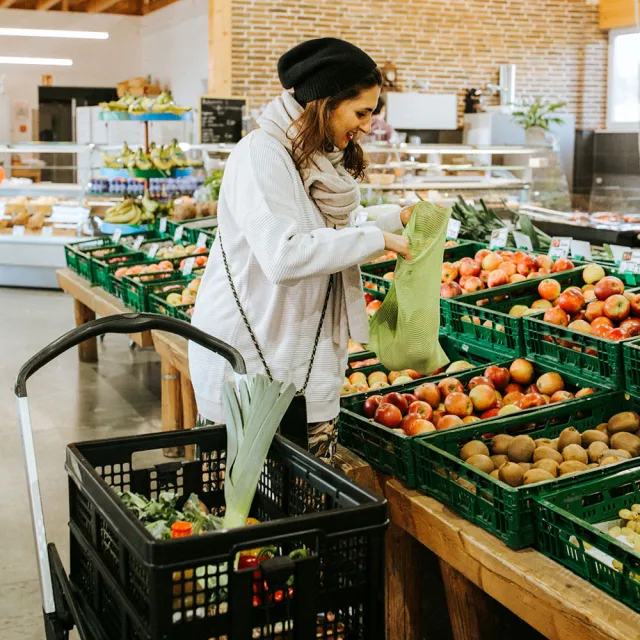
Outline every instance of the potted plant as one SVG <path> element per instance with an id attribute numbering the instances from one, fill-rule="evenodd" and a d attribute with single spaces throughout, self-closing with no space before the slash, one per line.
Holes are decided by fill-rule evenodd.
<path id="1" fill-rule="evenodd" d="M 532 146 L 554 146 L 555 138 L 550 131 L 550 124 L 562 124 L 565 120 L 556 114 L 567 103 L 559 101 L 551 101 L 538 97 L 526 98 L 516 105 L 516 109 L 512 114 L 513 120 L 525 129 L 526 144 Z"/>

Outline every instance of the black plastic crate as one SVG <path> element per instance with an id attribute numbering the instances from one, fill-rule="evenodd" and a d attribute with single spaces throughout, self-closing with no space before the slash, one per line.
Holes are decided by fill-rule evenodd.
<path id="1" fill-rule="evenodd" d="M 279 436 L 274 439 L 261 477 L 251 513 L 261 524 L 174 540 L 156 541 L 121 501 L 115 492 L 129 490 L 153 498 L 166 489 L 180 494 L 179 508 L 192 491 L 217 515 L 224 514 L 224 478 L 226 470 L 226 427 L 219 426 L 192 430 L 81 443 L 67 447 L 67 469 L 69 477 L 72 583 L 99 623 L 110 632 L 108 637 L 128 640 L 133 638 L 215 640 L 338 638 L 366 640 L 384 637 L 384 600 L 383 577 L 387 509 L 384 500 L 355 485 L 343 475 Z M 275 560 L 259 565 L 269 589 L 256 604 L 253 569 L 234 570 L 234 561 L 239 551 L 274 545 L 283 556 L 304 545 L 309 555 L 288 562 L 278 576 L 274 571 L 280 564 Z M 157 463 L 163 448 L 196 445 L 196 459 Z M 281 601 L 272 596 L 283 584 L 287 595 Z M 288 591 L 286 581 L 293 575 L 293 591 Z"/>

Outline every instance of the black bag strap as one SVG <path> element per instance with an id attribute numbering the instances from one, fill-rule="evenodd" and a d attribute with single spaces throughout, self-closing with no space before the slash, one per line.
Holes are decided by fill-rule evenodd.
<path id="1" fill-rule="evenodd" d="M 225 251 L 222 242 L 219 227 L 217 233 L 217 240 L 219 241 L 225 269 L 234 298 L 245 325 L 251 337 L 269 380 L 273 382 L 273 377 L 259 344 L 258 340 L 253 331 L 241 303 L 231 275 Z M 309 381 L 318 346 L 322 328 L 327 310 L 334 277 L 330 276 L 322 311 L 315 337 L 309 365 L 303 386 L 297 393 L 304 396 Z"/>

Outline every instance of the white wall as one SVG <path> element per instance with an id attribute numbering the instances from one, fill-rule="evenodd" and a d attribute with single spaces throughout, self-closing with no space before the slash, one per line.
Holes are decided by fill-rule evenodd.
<path id="1" fill-rule="evenodd" d="M 198 107 L 200 96 L 206 93 L 206 81 L 208 73 L 208 0 L 182 0 L 145 16 L 141 20 L 142 65 L 146 74 L 150 74 L 161 86 L 170 88 L 176 101 L 181 105 Z"/>
<path id="2" fill-rule="evenodd" d="M 116 87 L 117 82 L 135 76 L 144 75 L 140 34 L 141 19 L 136 17 L 101 14 L 85 14 L 73 12 L 52 12 L 0 9 L 0 25 L 7 27 L 38 28 L 107 31 L 111 35 L 107 41 L 44 38 L 0 37 L 0 56 L 17 56 L 70 58 L 74 61 L 71 67 L 11 65 L 0 65 L 0 74 L 5 76 L 4 84 L 12 105 L 17 101 L 27 101 L 31 110 L 38 109 L 38 89 L 43 74 L 52 75 L 54 86 Z M 16 132 L 12 131 L 12 138 L 16 139 Z"/>

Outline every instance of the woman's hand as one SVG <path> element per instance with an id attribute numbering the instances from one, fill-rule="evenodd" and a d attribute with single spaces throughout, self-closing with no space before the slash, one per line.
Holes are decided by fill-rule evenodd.
<path id="1" fill-rule="evenodd" d="M 404 228 L 406 227 L 410 220 L 415 205 L 412 205 L 405 207 L 401 210 L 400 215 L 401 222 Z"/>
<path id="2" fill-rule="evenodd" d="M 401 256 L 406 260 L 411 260 L 412 258 L 410 251 L 410 244 L 407 237 L 386 232 L 382 232 L 385 240 L 385 249 L 389 251 L 393 251 Z"/>

